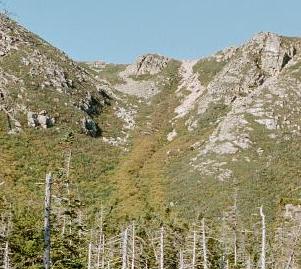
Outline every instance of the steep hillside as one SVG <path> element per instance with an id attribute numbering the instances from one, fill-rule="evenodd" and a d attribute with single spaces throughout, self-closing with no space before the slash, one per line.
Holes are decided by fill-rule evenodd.
<path id="1" fill-rule="evenodd" d="M 95 79 L 85 68 L 71 60 L 66 55 L 4 16 L 0 16 L 1 53 L 0 62 L 0 141 L 1 149 L 0 164 L 2 168 L 0 174 L 2 197 L 5 197 L 6 203 L 12 203 L 25 208 L 35 202 L 40 211 L 43 204 L 37 201 L 42 201 L 43 188 L 38 185 L 43 179 L 47 171 L 58 172 L 65 169 L 66 156 L 72 155 L 72 167 L 76 168 L 70 172 L 77 185 L 89 179 L 88 188 L 92 188 L 97 181 L 97 186 L 105 192 L 110 189 L 110 185 L 104 182 L 104 174 L 112 168 L 122 150 L 111 146 L 102 139 L 106 136 L 117 137 L 123 121 L 115 112 L 115 102 L 108 83 Z"/>
<path id="2" fill-rule="evenodd" d="M 236 192 L 239 198 L 239 208 L 246 221 L 251 216 L 250 212 L 256 212 L 258 206 L 264 204 L 268 210 L 270 221 L 275 218 L 285 199 L 298 203 L 299 171 L 299 141 L 300 127 L 299 104 L 300 78 L 299 73 L 301 40 L 296 38 L 281 37 L 271 33 L 260 33 L 240 48 L 231 48 L 199 61 L 176 61 L 157 55 L 149 55 L 138 58 L 136 63 L 120 69 L 107 66 L 98 69 L 98 75 L 105 79 L 110 69 L 110 77 L 115 74 L 115 90 L 131 95 L 129 100 L 138 100 L 135 116 L 137 122 L 130 140 L 132 144 L 129 153 L 113 173 L 112 177 L 121 179 L 116 184 L 123 194 L 118 194 L 115 202 L 121 213 L 144 212 L 141 200 L 146 199 L 146 203 L 153 209 L 160 210 L 163 204 L 172 212 L 188 217 L 195 216 L 201 212 L 214 216 L 218 216 L 233 203 L 233 198 Z"/>
<path id="3" fill-rule="evenodd" d="M 264 205 L 269 227 L 278 227 L 284 223 L 299 220 L 300 206 L 301 108 L 301 39 L 284 37 L 269 33 L 260 33 L 240 47 L 227 49 L 207 58 L 180 61 L 155 54 L 140 56 L 135 63 L 127 65 L 115 65 L 98 62 L 92 63 L 76 63 L 64 54 L 5 16 L 0 15 L 0 213 L 10 212 L 14 232 L 10 240 L 15 254 L 14 260 L 26 268 L 32 268 L 41 261 L 40 253 L 41 243 L 40 233 L 43 219 L 44 179 L 47 172 L 53 172 L 53 193 L 55 221 L 55 235 L 58 239 L 61 230 L 65 231 L 66 218 L 70 218 L 70 230 L 80 238 L 73 244 L 81 248 L 80 234 L 97 224 L 97 215 L 104 207 L 106 223 L 105 227 L 111 234 L 125 223 L 135 220 L 146 227 L 164 224 L 170 225 L 170 229 L 187 229 L 191 223 L 201 217 L 209 218 L 212 226 L 227 214 L 231 214 L 234 203 L 241 227 L 255 230 L 254 221 L 258 221 L 258 207 Z M 60 240 L 54 255 L 60 256 L 62 245 L 82 263 L 86 258 L 84 249 L 74 254 L 69 243 L 69 249 Z M 76 227 L 71 227 L 71 220 L 76 215 Z M 61 268 L 82 268 L 69 266 L 63 264 Z"/>

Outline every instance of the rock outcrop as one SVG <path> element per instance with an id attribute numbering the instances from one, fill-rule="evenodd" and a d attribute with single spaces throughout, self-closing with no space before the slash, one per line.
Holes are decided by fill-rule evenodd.
<path id="1" fill-rule="evenodd" d="M 4 108 L 9 114 L 10 123 L 8 129 L 9 133 L 15 133 L 20 129 L 18 123 L 22 123 L 26 117 L 28 127 L 36 128 L 40 127 L 46 129 L 54 125 L 54 118 L 49 115 L 61 114 L 56 123 L 58 129 L 63 124 L 73 128 L 77 126 L 79 132 L 81 131 L 78 123 L 85 117 L 95 116 L 99 116 L 105 106 L 109 106 L 109 96 L 103 86 L 106 84 L 98 80 L 85 67 L 80 65 L 69 58 L 62 52 L 52 46 L 48 43 L 29 32 L 24 28 L 4 15 L 0 15 L 0 106 Z M 96 133 L 91 123 L 87 121 L 88 130 L 92 130 L 92 137 Z M 45 108 L 47 108 L 47 112 L 43 110 Z"/>
<path id="2" fill-rule="evenodd" d="M 254 43 L 257 50 L 257 52 L 260 56 L 260 62 L 258 63 L 263 71 L 269 76 L 277 75 L 288 63 L 292 59 L 296 53 L 296 48 L 291 43 L 287 42 L 282 38 L 276 34 L 272 33 L 261 33 L 252 38 L 251 44 Z"/>
<path id="3" fill-rule="evenodd" d="M 83 118 L 81 121 L 82 125 L 82 129 L 85 134 L 88 135 L 92 137 L 96 137 L 100 135 L 101 133 L 101 131 L 96 122 L 90 118 Z"/>
<path id="4" fill-rule="evenodd" d="M 139 75 L 150 74 L 152 75 L 157 74 L 163 70 L 167 65 L 170 60 L 170 59 L 164 56 L 162 56 L 154 54 L 149 54 L 138 57 L 135 63 L 128 66 L 127 70 L 125 71 L 129 74 L 134 75 Z"/>
<path id="5" fill-rule="evenodd" d="M 28 126 L 34 128 L 39 127 L 43 127 L 41 128 L 45 129 L 49 128 L 53 126 L 55 122 L 55 119 L 50 117 L 47 112 L 48 111 L 43 110 L 38 113 L 33 112 L 29 111 L 27 114 L 27 118 Z"/>

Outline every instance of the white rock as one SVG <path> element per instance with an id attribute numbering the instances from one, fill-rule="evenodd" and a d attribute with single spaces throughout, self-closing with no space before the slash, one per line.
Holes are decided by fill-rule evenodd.
<path id="1" fill-rule="evenodd" d="M 173 131 L 168 134 L 167 136 L 167 140 L 170 142 L 174 140 L 176 138 L 177 134 L 176 130 L 174 128 Z"/>

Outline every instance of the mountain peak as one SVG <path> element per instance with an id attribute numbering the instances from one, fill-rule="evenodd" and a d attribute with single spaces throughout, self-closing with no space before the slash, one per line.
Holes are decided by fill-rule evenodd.
<path id="1" fill-rule="evenodd" d="M 149 54 L 145 54 L 138 57 L 135 62 L 128 67 L 127 70 L 129 74 L 137 75 L 152 74 L 150 75 L 156 74 L 162 71 L 167 65 L 170 60 L 170 58 L 158 54 L 154 54 L 150 53 Z"/>

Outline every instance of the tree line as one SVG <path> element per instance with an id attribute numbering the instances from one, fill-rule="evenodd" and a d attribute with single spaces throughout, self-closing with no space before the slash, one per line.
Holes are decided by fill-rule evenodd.
<path id="1" fill-rule="evenodd" d="M 120 269 L 163 269 L 171 268 L 186 269 L 241 268 L 252 269 L 283 268 L 287 269 L 300 268 L 301 262 L 301 246 L 300 242 L 301 224 L 296 220 L 286 221 L 276 227 L 268 224 L 263 205 L 259 209 L 252 229 L 245 229 L 238 210 L 237 192 L 240 190 L 235 190 L 233 201 L 233 206 L 223 213 L 218 219 L 214 221 L 201 215 L 192 223 L 182 223 L 175 220 L 165 220 L 157 218 L 130 220 L 121 224 L 114 223 L 106 218 L 108 209 L 103 207 L 94 214 L 95 220 L 90 222 L 85 211 L 85 207 L 72 183 L 70 176 L 71 151 L 66 153 L 65 167 L 54 175 L 50 173 L 46 175 L 44 184 L 44 226 L 41 221 L 36 232 L 32 232 L 31 223 L 24 220 L 25 224 L 14 216 L 14 204 L 7 204 L 0 212 L 0 268 L 6 269 L 19 268 L 57 268 Z M 27 239 L 22 238 L 26 232 Z"/>

